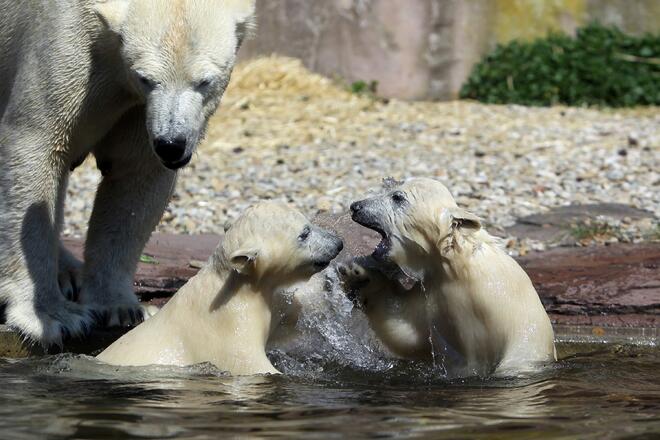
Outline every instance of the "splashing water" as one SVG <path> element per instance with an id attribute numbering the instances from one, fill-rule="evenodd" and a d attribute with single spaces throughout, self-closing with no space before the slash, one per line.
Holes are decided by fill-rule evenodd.
<path id="1" fill-rule="evenodd" d="M 398 359 L 387 350 L 374 333 L 365 314 L 354 307 L 345 290 L 335 266 L 331 266 L 308 281 L 295 286 L 289 293 L 289 306 L 296 301 L 300 303 L 301 309 L 293 334 L 269 347 L 268 356 L 281 373 L 301 377 L 318 377 L 322 373 L 335 373 L 341 375 L 341 370 L 361 371 L 365 373 L 388 373 L 394 370 L 415 376 L 422 381 L 449 381 L 463 377 L 478 376 L 479 372 L 466 369 L 465 359 L 449 345 L 436 327 L 435 320 L 429 319 L 428 338 L 432 353 L 432 363 Z M 420 284 L 421 289 L 428 300 L 428 291 Z"/>
<path id="2" fill-rule="evenodd" d="M 304 375 L 310 372 L 320 372 L 332 366 L 345 367 L 373 371 L 385 371 L 392 368 L 394 361 L 374 335 L 365 316 L 361 311 L 354 309 L 352 302 L 348 299 L 339 278 L 335 266 L 331 267 L 316 275 L 308 282 L 299 286 L 295 292 L 295 297 L 302 302 L 302 312 L 296 325 L 296 335 L 289 343 L 271 350 L 269 356 L 284 374 Z"/>

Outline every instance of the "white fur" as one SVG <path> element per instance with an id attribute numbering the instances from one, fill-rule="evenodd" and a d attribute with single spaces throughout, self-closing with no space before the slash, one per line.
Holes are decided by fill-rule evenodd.
<path id="1" fill-rule="evenodd" d="M 446 365 L 463 374 L 488 374 L 494 371 L 501 373 L 556 359 L 551 323 L 529 278 L 519 265 L 501 249 L 496 239 L 483 230 L 477 217 L 457 207 L 449 192 L 439 182 L 429 179 L 412 179 L 396 189 L 405 193 L 408 206 L 400 210 L 386 207 L 389 195 L 366 200 L 378 209 L 391 210 L 390 233 L 394 242 L 388 258 L 405 272 L 419 275 L 419 282 L 408 292 L 397 282 L 386 277 L 372 260 L 357 260 L 339 269 L 349 287 L 357 288 L 366 313 L 374 330 L 388 347 L 399 356 L 416 359 L 442 358 Z"/>
<path id="2" fill-rule="evenodd" d="M 187 141 L 186 155 L 192 154 L 227 84 L 240 38 L 237 31 L 249 26 L 254 0 L 56 0 L 27 2 L 0 0 L 0 156 L 3 162 L 0 178 L 0 302 L 6 304 L 7 323 L 19 329 L 29 339 L 47 345 L 60 342 L 67 333 L 83 334 L 92 321 L 90 310 L 107 316 L 109 324 L 128 324 L 139 317 L 140 310 L 132 288 L 133 276 L 141 250 L 163 212 L 173 188 L 176 173 L 160 164 L 151 146 L 156 137 L 184 136 Z M 97 194 L 86 243 L 84 267 L 60 247 L 59 238 L 68 173 L 91 151 L 105 176 Z M 156 83 L 149 91 L 139 81 L 136 69 L 144 69 Z M 82 304 L 67 301 L 77 290 Z M 199 80 L 209 80 L 200 87 Z"/>
<path id="3" fill-rule="evenodd" d="M 182 287 L 170 301 L 157 314 L 122 337 L 98 356 L 101 361 L 118 365 L 133 365 L 164 364 L 184 366 L 202 362 L 211 362 L 220 369 L 238 375 L 278 372 L 266 357 L 266 345 L 273 331 L 272 316 L 280 309 L 273 297 L 275 292 L 307 279 L 315 272 L 309 263 L 320 257 L 328 261 L 341 250 L 340 239 L 317 229 L 312 229 L 309 245 L 301 244 L 298 237 L 308 221 L 296 211 L 274 203 L 262 203 L 248 210 L 227 232 L 225 238 L 205 267 Z"/>

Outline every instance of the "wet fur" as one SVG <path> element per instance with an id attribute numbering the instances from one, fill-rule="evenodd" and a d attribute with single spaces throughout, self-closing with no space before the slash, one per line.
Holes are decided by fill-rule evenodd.
<path id="1" fill-rule="evenodd" d="M 379 258 L 359 259 L 341 268 L 347 287 L 356 289 L 361 299 L 367 302 L 364 309 L 376 333 L 393 352 L 402 357 L 417 359 L 441 358 L 448 368 L 459 374 L 486 374 L 522 369 L 535 364 L 556 360 L 552 326 L 529 277 L 516 262 L 502 250 L 499 240 L 487 233 L 476 216 L 459 208 L 445 187 L 430 179 L 413 179 L 381 196 L 362 201 L 353 207 L 353 218 L 382 230 L 392 243 L 387 253 Z M 419 282 L 410 290 L 406 290 L 386 276 L 384 268 L 392 264 L 417 277 Z M 388 201 L 397 190 L 403 192 L 408 205 L 397 211 L 396 205 Z"/>
<path id="2" fill-rule="evenodd" d="M 189 280 L 157 314 L 118 340 L 97 357 L 101 361 L 118 365 L 138 365 L 161 364 L 184 366 L 202 362 L 210 362 L 220 369 L 236 375 L 278 373 L 266 356 L 266 346 L 279 321 L 272 317 L 280 311 L 274 294 L 292 285 L 306 280 L 330 262 L 341 250 L 342 244 L 339 238 L 309 223 L 300 213 L 285 206 L 269 202 L 265 202 L 248 209 L 231 227 L 207 264 L 196 276 Z"/>

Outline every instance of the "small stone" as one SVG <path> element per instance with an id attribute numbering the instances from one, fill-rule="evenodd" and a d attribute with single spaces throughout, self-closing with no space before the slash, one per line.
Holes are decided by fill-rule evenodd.
<path id="1" fill-rule="evenodd" d="M 607 179 L 615 181 L 623 180 L 625 176 L 622 170 L 612 170 L 606 174 Z"/>
<path id="2" fill-rule="evenodd" d="M 222 233 L 225 220 L 236 218 L 246 207 L 266 198 L 288 202 L 311 218 L 320 210 L 347 212 L 351 202 L 380 192 L 382 177 L 391 176 L 399 180 L 416 176 L 436 177 L 448 187 L 460 205 L 484 219 L 493 231 L 512 225 L 515 219 L 561 206 L 615 201 L 651 211 L 656 219 L 650 225 L 633 218 L 621 233 L 623 237 L 657 238 L 657 220 L 660 216 L 660 197 L 655 190 L 660 180 L 654 152 L 660 141 L 656 109 L 541 108 L 517 106 L 496 106 L 464 101 L 438 102 L 405 102 L 392 99 L 387 105 L 368 97 L 352 95 L 325 77 L 310 73 L 296 60 L 275 57 L 250 61 L 245 67 L 238 65 L 225 95 L 223 106 L 209 122 L 205 144 L 201 144 L 191 163 L 179 172 L 175 194 L 156 231 L 174 233 Z M 70 175 L 62 235 L 84 235 L 101 175 L 89 158 Z M 517 241 L 507 242 L 508 252 L 515 255 L 537 248 L 539 244 Z"/>
<path id="3" fill-rule="evenodd" d="M 324 212 L 326 211 L 330 211 L 332 207 L 332 201 L 328 199 L 324 198 L 320 199 L 319 199 L 316 206 L 317 206 L 318 211 Z"/>

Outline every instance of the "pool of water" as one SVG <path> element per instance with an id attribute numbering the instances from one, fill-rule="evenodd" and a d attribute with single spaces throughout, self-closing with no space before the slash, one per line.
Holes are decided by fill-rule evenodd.
<path id="1" fill-rule="evenodd" d="M 528 438 L 657 438 L 660 433 L 660 351 L 657 347 L 609 344 L 560 344 L 561 361 L 542 370 L 515 377 L 498 378 L 445 379 L 437 368 L 411 363 L 381 360 L 380 364 L 361 366 L 305 356 L 304 360 L 276 351 L 270 355 L 285 376 L 230 377 L 205 364 L 184 368 L 158 367 L 140 368 L 119 368 L 101 364 L 89 356 L 67 354 L 24 359 L 0 359 L 0 439 L 39 438 L 192 438 L 196 439 L 232 436 L 293 438 L 365 437 L 500 438 L 505 439 Z"/>
<path id="2" fill-rule="evenodd" d="M 47 438 L 195 439 L 231 437 L 330 438 L 390 437 L 450 439 L 471 438 L 567 438 L 590 439 L 623 438 L 660 438 L 660 351 L 656 329 L 603 336 L 604 329 L 559 328 L 558 362 L 535 371 L 510 377 L 488 378 L 453 378 L 442 366 L 393 360 L 374 337 L 363 314 L 353 308 L 343 292 L 335 290 L 322 297 L 312 297 L 313 306 L 306 309 L 295 324 L 293 338 L 280 337 L 268 354 L 282 376 L 231 377 L 206 364 L 184 368 L 164 367 L 114 367 L 97 362 L 93 357 L 72 354 L 0 360 L 0 439 Z"/>
<path id="3" fill-rule="evenodd" d="M 230 377 L 205 364 L 186 368 L 116 368 L 100 364 L 86 356 L 64 355 L 17 360 L 0 359 L 0 430 L 2 439 L 25 438 L 212 438 L 228 434 L 278 437 L 387 436 L 449 438 L 471 438 L 489 436 L 496 438 L 638 438 L 660 434 L 660 351 L 652 347 L 583 344 L 560 346 L 561 351 L 573 352 L 554 365 L 539 372 L 518 377 L 491 379 L 438 379 L 428 367 L 400 362 L 378 372 L 329 363 L 301 374 L 278 376 Z"/>

